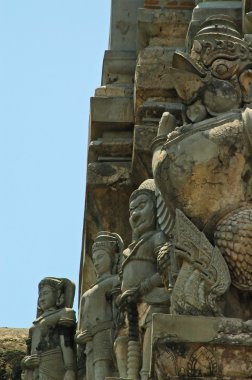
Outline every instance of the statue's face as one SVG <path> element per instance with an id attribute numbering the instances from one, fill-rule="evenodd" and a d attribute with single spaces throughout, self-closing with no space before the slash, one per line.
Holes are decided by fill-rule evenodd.
<path id="1" fill-rule="evenodd" d="M 142 194 L 140 193 L 137 197 L 130 202 L 130 216 L 129 221 L 132 229 L 135 234 L 140 238 L 144 233 L 149 231 L 155 228 L 156 220 L 156 214 L 155 209 L 152 198 L 146 194 Z"/>
<path id="2" fill-rule="evenodd" d="M 98 277 L 99 277 L 105 273 L 110 273 L 111 271 L 111 258 L 108 252 L 105 250 L 101 248 L 94 251 L 93 256 L 93 261 L 95 269 L 96 272 Z"/>
<path id="3" fill-rule="evenodd" d="M 46 285 L 42 287 L 39 293 L 39 304 L 40 308 L 44 311 L 56 306 L 57 298 L 57 292 L 51 286 L 47 285 Z"/>

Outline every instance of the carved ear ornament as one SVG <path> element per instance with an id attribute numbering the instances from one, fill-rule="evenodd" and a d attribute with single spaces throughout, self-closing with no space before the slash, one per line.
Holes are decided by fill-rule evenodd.
<path id="1" fill-rule="evenodd" d="M 184 71 L 189 72 L 198 76 L 201 78 L 205 78 L 207 74 L 205 70 L 196 62 L 186 53 L 180 52 L 175 52 L 173 56 L 172 67 L 172 68 L 177 69 Z M 198 44 L 198 49 L 200 49 L 199 45 Z"/>

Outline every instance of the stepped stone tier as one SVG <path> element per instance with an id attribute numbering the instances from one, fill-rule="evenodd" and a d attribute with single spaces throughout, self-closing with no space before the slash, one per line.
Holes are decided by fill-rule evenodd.
<path id="1" fill-rule="evenodd" d="M 76 332 L 78 375 L 80 380 L 137 380 L 194 379 L 231 380 L 252 379 L 252 126 L 252 1 L 162 0 L 112 0 L 109 50 L 105 52 L 101 84 L 91 101 L 85 218 L 80 273 L 80 296 L 79 319 Z"/>

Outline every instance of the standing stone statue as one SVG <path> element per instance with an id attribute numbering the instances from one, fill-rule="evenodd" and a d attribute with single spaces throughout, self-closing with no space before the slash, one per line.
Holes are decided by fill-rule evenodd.
<path id="1" fill-rule="evenodd" d="M 155 185 L 153 180 L 148 180 L 143 182 L 137 190 L 132 193 L 129 203 L 130 213 L 130 223 L 133 233 L 133 241 L 123 253 L 124 258 L 121 275 L 122 277 L 120 307 L 125 310 L 127 315 L 128 348 L 127 377 L 124 373 L 120 373 L 120 377 L 126 377 L 130 379 L 138 379 L 145 380 L 149 379 L 151 351 L 151 328 L 152 314 L 157 312 L 168 313 L 170 304 L 170 294 L 165 290 L 160 276 L 157 271 L 157 256 L 160 249 L 165 243 L 167 239 L 158 222 L 157 213 L 157 199 L 155 193 Z"/>
<path id="2" fill-rule="evenodd" d="M 46 277 L 39 284 L 39 291 L 37 319 L 34 321 L 30 331 L 28 350 L 28 355 L 22 360 L 23 370 L 23 380 L 76 380 L 76 362 L 74 346 L 74 336 L 76 325 L 75 313 L 71 308 L 73 304 L 75 289 L 75 285 L 69 280 L 64 278 Z"/>
<path id="3" fill-rule="evenodd" d="M 113 336 L 115 325 L 116 309 L 113 300 L 119 285 L 119 278 L 117 274 L 117 269 L 123 248 L 123 241 L 117 233 L 101 232 L 96 236 L 93 246 L 93 261 L 98 280 L 82 296 L 80 306 L 79 326 L 76 336 L 76 342 L 80 345 L 85 345 L 86 361 L 86 380 L 103 380 L 107 377 L 115 375 L 116 370 L 113 361 Z"/>

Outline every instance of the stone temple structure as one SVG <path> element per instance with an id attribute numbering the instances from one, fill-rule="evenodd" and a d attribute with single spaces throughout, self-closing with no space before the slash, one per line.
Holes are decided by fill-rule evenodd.
<path id="1" fill-rule="evenodd" d="M 231 380 L 252 379 L 252 2 L 248 0 L 196 0 L 112 0 L 109 50 L 105 52 L 102 73 L 102 82 L 91 101 L 86 199 L 80 272 L 78 321 L 76 326 L 72 305 L 74 294 L 74 286 L 69 279 L 46 278 L 39 283 L 38 313 L 29 334 L 27 353 L 22 362 L 22 379 L 27 380 L 189 380 Z"/>
<path id="2" fill-rule="evenodd" d="M 80 274 L 80 297 L 79 320 L 75 339 L 78 346 L 79 378 L 88 380 L 119 379 L 143 380 L 188 379 L 252 379 L 252 294 L 252 221 L 251 194 L 252 163 L 251 159 L 252 103 L 252 5 L 251 1 L 163 0 L 112 0 L 109 50 L 105 52 L 101 84 L 91 101 L 90 128 L 85 217 Z"/>

